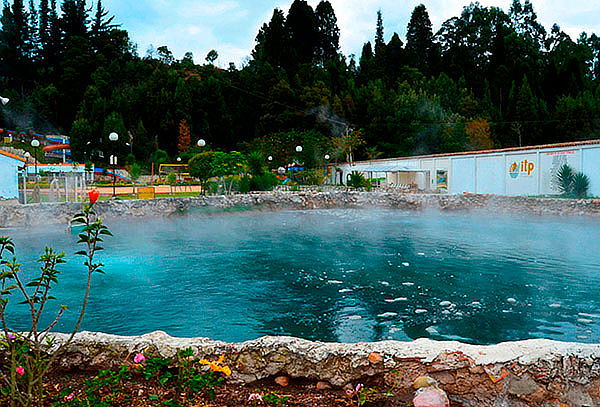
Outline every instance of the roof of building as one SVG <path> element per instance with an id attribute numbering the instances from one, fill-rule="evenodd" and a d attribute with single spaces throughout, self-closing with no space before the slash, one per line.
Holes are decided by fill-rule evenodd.
<path id="1" fill-rule="evenodd" d="M 23 162 L 27 161 L 22 157 L 5 151 L 0 149 L 0 155 L 2 155 L 19 161 Z"/>
<path id="2" fill-rule="evenodd" d="M 490 154 L 494 154 L 510 152 L 526 151 L 553 148 L 565 148 L 582 146 L 587 145 L 600 145 L 600 140 L 587 140 L 589 141 L 570 142 L 521 147 L 517 147 L 498 149 L 482 150 L 440 154 L 436 154 L 415 156 L 399 157 L 383 159 L 359 161 L 354 162 L 351 164 L 364 164 L 379 163 L 400 160 L 405 160 L 429 158 L 438 158 L 462 156 L 467 155 Z"/>

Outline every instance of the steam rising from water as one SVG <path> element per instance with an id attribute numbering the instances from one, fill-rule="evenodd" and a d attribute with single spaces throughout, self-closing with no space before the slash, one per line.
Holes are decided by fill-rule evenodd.
<path id="1" fill-rule="evenodd" d="M 97 276 L 84 329 L 121 334 L 140 334 L 159 329 L 177 336 L 203 336 L 230 341 L 240 341 L 268 334 L 293 335 L 317 340 L 350 342 L 389 339 L 409 340 L 420 337 L 487 343 L 538 337 L 596 343 L 600 338 L 600 255 L 596 247 L 600 237 L 600 221 L 576 218 L 530 218 L 407 212 L 395 210 L 321 210 L 315 211 L 243 213 L 115 223 L 110 225 L 116 237 L 106 241 L 104 259 L 107 275 Z M 53 230 L 10 230 L 17 243 L 19 258 L 28 266 L 34 266 L 33 257 L 47 243 L 72 255 L 76 238 L 55 227 Z M 69 304 L 74 311 L 85 283 L 81 259 L 71 256 L 61 277 L 57 304 Z M 59 329 L 67 330 L 76 318 L 73 310 Z M 12 319 L 24 330 L 26 313 Z"/>

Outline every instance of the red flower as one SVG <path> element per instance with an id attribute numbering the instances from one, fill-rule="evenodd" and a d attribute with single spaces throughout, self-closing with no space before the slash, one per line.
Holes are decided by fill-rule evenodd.
<path id="1" fill-rule="evenodd" d="M 100 195 L 99 190 L 98 192 L 95 188 L 94 190 L 88 192 L 89 199 L 91 204 L 92 204 L 96 203 Z"/>

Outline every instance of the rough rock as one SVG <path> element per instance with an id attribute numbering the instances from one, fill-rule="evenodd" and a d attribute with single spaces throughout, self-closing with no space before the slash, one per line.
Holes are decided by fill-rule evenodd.
<path id="1" fill-rule="evenodd" d="M 275 192 L 255 193 L 243 195 L 171 198 L 163 198 L 148 200 L 131 200 L 103 201 L 96 204 L 97 213 L 105 219 L 119 218 L 156 217 L 180 216 L 184 214 L 208 214 L 234 208 L 261 210 L 347 208 L 394 208 L 404 210 L 421 210 L 458 211 L 465 210 L 512 214 L 539 215 L 553 215 L 600 216 L 600 200 L 516 197 L 472 194 L 454 195 L 426 194 L 406 194 L 395 192 L 367 192 L 342 191 L 338 192 Z M 54 224 L 67 224 L 74 214 L 81 210 L 81 203 L 48 203 L 23 205 L 16 203 L 6 203 L 0 206 L 0 227 L 11 227 L 27 225 Z"/>
<path id="2" fill-rule="evenodd" d="M 290 383 L 289 377 L 285 376 L 279 376 L 274 379 L 275 383 L 283 387 L 287 387 Z"/>
<path id="3" fill-rule="evenodd" d="M 316 389 L 320 391 L 325 390 L 331 389 L 332 387 L 329 383 L 322 381 L 318 381 L 316 384 Z"/>
<path id="4" fill-rule="evenodd" d="M 405 342 L 391 341 L 351 344 L 313 342 L 291 337 L 265 337 L 246 342 L 230 344 L 205 338 L 174 338 L 160 331 L 136 337 L 125 337 L 100 333 L 82 332 L 77 335 L 60 360 L 63 368 L 84 370 L 114 367 L 123 363 L 130 355 L 142 351 L 172 358 L 178 349 L 192 348 L 196 356 L 213 360 L 225 354 L 225 362 L 232 370 L 232 375 L 227 379 L 234 383 L 249 383 L 259 380 L 284 376 L 288 379 L 301 378 L 341 387 L 348 384 L 364 383 L 367 378 L 380 375 L 391 387 L 409 389 L 419 376 L 432 375 L 453 400 L 462 400 L 461 404 L 482 407 L 513 405 L 545 406 L 555 402 L 584 407 L 591 399 L 597 406 L 600 401 L 600 345 L 567 343 L 539 339 L 485 346 L 470 345 L 457 342 L 438 342 L 427 339 Z M 459 359 L 469 364 L 450 366 L 456 355 L 461 355 Z M 382 362 L 372 364 L 373 352 L 382 355 Z M 57 345 L 67 337 L 63 334 L 56 334 Z M 442 370 L 437 368 L 441 360 L 448 365 Z M 586 378 L 586 383 L 581 385 L 582 377 Z"/>

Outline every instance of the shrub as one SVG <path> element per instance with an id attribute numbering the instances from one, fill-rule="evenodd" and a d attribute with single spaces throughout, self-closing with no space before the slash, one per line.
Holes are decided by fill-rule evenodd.
<path id="1" fill-rule="evenodd" d="M 260 152 L 251 152 L 247 157 L 247 162 L 249 173 L 254 176 L 259 176 L 265 174 L 265 169 L 264 158 Z"/>
<path id="2" fill-rule="evenodd" d="M 559 191 L 564 197 L 587 198 L 590 185 L 590 180 L 588 176 L 581 172 L 576 173 L 569 165 L 563 164 L 559 169 L 555 177 L 555 183 Z"/>
<path id="3" fill-rule="evenodd" d="M 326 181 L 327 177 L 323 170 L 315 169 L 317 170 L 310 170 L 299 172 L 294 176 L 303 184 L 306 185 L 322 185 Z"/>
<path id="4" fill-rule="evenodd" d="M 275 174 L 269 172 L 261 175 L 256 176 L 252 177 L 251 190 L 256 191 L 271 191 L 275 186 L 279 184 L 279 181 Z"/>
<path id="5" fill-rule="evenodd" d="M 198 154 L 191 158 L 188 164 L 189 171 L 190 175 L 199 179 L 202 187 L 203 193 L 205 193 L 206 185 L 208 179 L 214 176 L 214 152 L 210 151 L 207 151 L 202 153 Z"/>
<path id="6" fill-rule="evenodd" d="M 555 183 L 560 193 L 564 195 L 568 195 L 571 193 L 574 174 L 573 170 L 568 164 L 563 164 L 559 169 L 556 175 Z"/>
<path id="7" fill-rule="evenodd" d="M 574 175 L 573 180 L 572 187 L 573 195 L 578 198 L 587 198 L 590 185 L 590 181 L 589 177 L 581 172 Z"/>
<path id="8" fill-rule="evenodd" d="M 356 171 L 353 171 L 350 175 L 350 177 L 347 183 L 348 186 L 356 188 L 365 188 L 366 190 L 370 190 L 371 188 L 371 184 L 370 180 L 366 179 L 362 174 Z"/>

